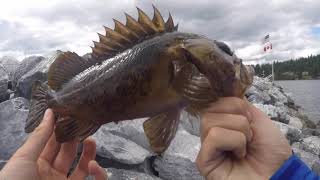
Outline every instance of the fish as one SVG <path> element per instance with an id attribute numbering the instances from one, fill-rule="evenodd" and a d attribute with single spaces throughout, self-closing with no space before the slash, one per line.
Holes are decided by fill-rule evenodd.
<path id="1" fill-rule="evenodd" d="M 165 22 L 157 8 L 153 6 L 154 14 L 152 19 L 138 7 L 138 20 L 125 13 L 126 19 L 126 25 L 114 19 L 114 29 L 105 26 L 106 35 L 98 34 L 99 42 L 94 41 L 90 58 L 84 58 L 73 52 L 68 51 L 59 54 L 49 68 L 47 76 L 47 82 L 43 83 L 39 81 L 33 82 L 29 113 L 26 121 L 25 132 L 30 133 L 41 123 L 45 110 L 51 108 L 55 115 L 55 135 L 58 142 L 67 142 L 75 139 L 81 141 L 93 134 L 104 124 L 145 117 L 149 118 L 143 124 L 144 131 L 153 152 L 161 154 L 168 148 L 178 129 L 180 112 L 184 109 L 192 114 L 196 115 L 221 97 L 232 96 L 242 98 L 252 83 L 253 73 L 231 50 L 225 43 L 193 33 L 178 32 L 178 25 L 174 23 L 171 13 Z"/>

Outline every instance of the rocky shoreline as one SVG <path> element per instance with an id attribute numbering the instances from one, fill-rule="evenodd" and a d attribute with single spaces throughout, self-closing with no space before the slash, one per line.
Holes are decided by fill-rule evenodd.
<path id="1" fill-rule="evenodd" d="M 200 175 L 194 163 L 198 152 L 200 148 L 199 127 L 199 120 L 185 112 L 183 112 L 180 117 L 181 121 L 177 134 L 170 146 L 161 156 L 155 155 L 150 149 L 148 143 L 144 134 L 142 125 L 145 119 L 140 119 L 124 121 L 117 124 L 111 123 L 103 126 L 93 136 L 97 143 L 97 160 L 102 166 L 106 168 L 111 179 L 143 179 L 147 180 L 156 179 L 203 179 Z M 28 135 L 24 133 L 24 125 L 28 112 L 31 89 L 31 85 L 34 80 L 46 81 L 46 76 L 49 66 L 61 51 L 57 51 L 45 57 L 33 56 L 25 59 L 20 63 L 13 58 L 7 57 L 0 58 L 0 148 L 0 169 L 20 145 L 24 142 Z M 294 152 L 304 160 L 316 173 L 320 174 L 320 162 L 319 158 L 320 152 L 320 132 L 315 124 L 304 115 L 301 109 L 281 87 L 274 84 L 267 79 L 255 77 L 253 86 L 248 91 L 246 95 L 249 101 L 268 115 L 287 138 L 292 146 Z"/>

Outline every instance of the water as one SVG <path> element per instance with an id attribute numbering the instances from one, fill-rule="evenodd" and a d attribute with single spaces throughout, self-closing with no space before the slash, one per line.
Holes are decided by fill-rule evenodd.
<path id="1" fill-rule="evenodd" d="M 295 101 L 296 104 L 302 107 L 304 111 L 308 116 L 310 119 L 316 123 L 320 121 L 320 80 L 291 80 L 287 81 L 277 81 L 274 83 L 278 84 L 284 88 L 284 91 L 289 93 Z"/>

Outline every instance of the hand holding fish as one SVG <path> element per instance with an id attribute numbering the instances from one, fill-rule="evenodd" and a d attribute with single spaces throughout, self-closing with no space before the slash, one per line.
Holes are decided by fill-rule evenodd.
<path id="1" fill-rule="evenodd" d="M 245 101 L 238 98 L 228 97 L 220 99 L 209 107 L 202 115 L 201 122 L 201 138 L 202 146 L 197 158 L 197 166 L 202 175 L 208 179 L 226 179 L 230 180 L 235 179 L 269 179 L 272 175 L 289 157 L 292 154 L 290 146 L 285 137 L 281 134 L 280 130 L 275 127 L 270 119 L 263 113 L 252 105 Z"/>
<path id="2" fill-rule="evenodd" d="M 76 168 L 69 178 L 67 178 L 67 174 L 72 163 L 76 155 L 77 142 L 73 141 L 61 144 L 56 141 L 55 134 L 53 133 L 54 127 L 54 116 L 51 110 L 47 110 L 41 123 L 30 136 L 24 145 L 14 154 L 0 173 L 0 179 L 3 180 L 11 179 L 18 180 L 25 180 L 34 179 L 39 180 L 44 179 L 48 180 L 59 179 L 61 180 L 66 179 L 75 180 L 84 179 L 89 174 L 95 177 L 96 180 L 106 180 L 106 172 L 94 161 L 96 153 L 96 146 L 94 141 L 90 139 L 86 139 L 84 142 L 84 149 L 78 164 Z"/>

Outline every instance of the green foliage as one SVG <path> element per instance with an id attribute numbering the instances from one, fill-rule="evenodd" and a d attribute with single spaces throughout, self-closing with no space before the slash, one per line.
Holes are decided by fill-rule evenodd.
<path id="1" fill-rule="evenodd" d="M 304 58 L 300 58 L 296 60 L 292 60 L 280 62 L 278 61 L 274 62 L 274 67 L 275 79 L 278 80 L 282 80 L 303 79 L 319 79 L 320 77 L 320 55 L 316 55 L 316 56 L 311 55 L 311 56 Z M 261 77 L 265 77 L 270 75 L 272 70 L 272 65 L 270 64 L 264 64 L 260 65 L 258 64 L 254 66 L 254 67 L 256 74 L 257 75 Z"/>

